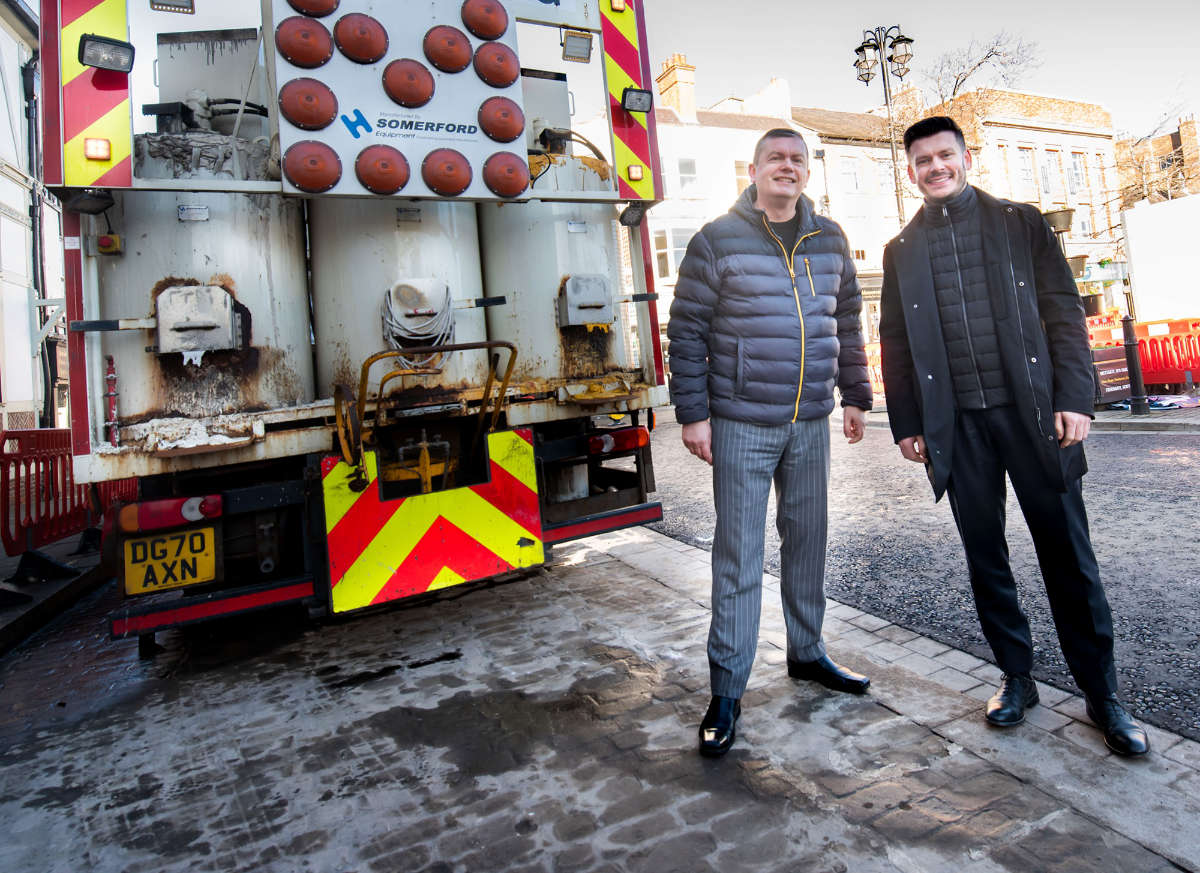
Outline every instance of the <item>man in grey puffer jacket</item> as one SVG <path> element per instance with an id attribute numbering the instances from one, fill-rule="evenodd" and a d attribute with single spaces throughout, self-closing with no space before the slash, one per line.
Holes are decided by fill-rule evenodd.
<path id="1" fill-rule="evenodd" d="M 872 400 L 860 323 L 861 295 L 846 238 L 837 223 L 816 214 L 802 191 L 808 179 L 808 150 L 803 138 L 791 128 L 769 130 L 757 144 L 750 172 L 752 183 L 727 214 L 706 225 L 690 242 L 680 268 L 668 330 L 673 399 L 687 449 L 713 466 L 716 523 L 713 548 L 712 620 L 707 644 L 713 697 L 700 728 L 700 754 L 722 756 L 733 744 L 742 697 L 757 647 L 767 501 L 772 481 L 777 494 L 777 524 L 781 540 L 781 590 L 787 631 L 789 676 L 813 680 L 835 690 L 864 693 L 870 680 L 836 664 L 826 656 L 822 640 L 829 465 L 829 415 L 833 408 L 835 382 L 842 394 L 844 434 L 851 443 L 859 442 Z"/>

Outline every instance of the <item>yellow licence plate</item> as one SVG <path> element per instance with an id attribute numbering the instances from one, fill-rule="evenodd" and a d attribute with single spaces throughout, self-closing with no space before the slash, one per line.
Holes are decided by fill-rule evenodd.
<path id="1" fill-rule="evenodd" d="M 199 528 L 128 539 L 124 543 L 124 586 L 127 594 L 149 593 L 208 582 L 216 578 L 216 558 L 215 527 Z"/>

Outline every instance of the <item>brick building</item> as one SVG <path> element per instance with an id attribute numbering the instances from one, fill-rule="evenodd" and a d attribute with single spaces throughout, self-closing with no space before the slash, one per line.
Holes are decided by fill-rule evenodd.
<path id="1" fill-rule="evenodd" d="M 697 108 L 695 98 L 695 67 L 678 53 L 666 61 L 657 79 L 659 94 L 656 116 L 666 199 L 647 215 L 654 243 L 658 292 L 668 301 L 673 291 L 678 265 L 692 235 L 706 222 L 726 212 L 739 194 L 750 184 L 749 169 L 755 143 L 766 130 L 783 127 L 799 131 L 810 148 L 810 178 L 806 191 L 818 211 L 841 223 L 846 232 L 864 292 L 864 330 L 869 337 L 877 335 L 878 303 L 883 245 L 899 230 L 890 152 L 886 136 L 886 123 L 873 115 L 794 107 L 788 82 L 774 78 L 760 92 L 744 98 L 729 97 L 704 110 Z M 910 216 L 920 201 L 912 200 L 905 207 Z"/>
<path id="2" fill-rule="evenodd" d="M 1195 117 L 1189 116 L 1180 119 L 1176 130 L 1159 136 L 1121 139 L 1114 144 L 1122 208 L 1127 208 L 1143 200 L 1154 203 L 1200 193 L 1200 138 Z"/>

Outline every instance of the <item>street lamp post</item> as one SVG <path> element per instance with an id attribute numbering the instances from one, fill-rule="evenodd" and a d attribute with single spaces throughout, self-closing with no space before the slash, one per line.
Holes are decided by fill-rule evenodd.
<path id="1" fill-rule="evenodd" d="M 888 130 L 898 214 L 901 227 L 905 222 L 905 216 L 892 109 L 892 94 L 891 77 L 902 79 L 909 71 L 908 65 L 912 57 L 911 47 L 913 40 L 902 34 L 898 25 L 885 28 L 881 26 L 863 32 L 863 41 L 855 50 L 857 57 L 854 65 L 858 71 L 857 79 L 868 85 L 875 75 L 875 67 L 879 66 L 888 116 Z"/>

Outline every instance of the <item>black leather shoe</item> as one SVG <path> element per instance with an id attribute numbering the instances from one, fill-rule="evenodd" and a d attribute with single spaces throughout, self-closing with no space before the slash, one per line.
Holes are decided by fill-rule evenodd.
<path id="1" fill-rule="evenodd" d="M 854 672 L 833 662 L 826 654 L 816 660 L 807 662 L 788 660 L 788 673 L 791 678 L 815 681 L 832 690 L 856 694 L 864 694 L 870 685 L 870 678 Z"/>
<path id="2" fill-rule="evenodd" d="M 1138 756 L 1146 754 L 1149 750 L 1149 740 L 1146 731 L 1132 719 L 1114 694 L 1094 701 L 1089 698 L 1086 703 L 1086 714 L 1102 732 L 1106 746 L 1114 753 L 1125 756 Z"/>
<path id="3" fill-rule="evenodd" d="M 708 757 L 721 757 L 732 747 L 736 734 L 736 723 L 741 711 L 739 699 L 719 696 L 713 696 L 699 729 L 699 754 Z"/>
<path id="4" fill-rule="evenodd" d="M 1039 695 L 1033 679 L 1027 674 L 1005 674 L 996 693 L 987 701 L 985 715 L 986 720 L 994 726 L 1009 727 L 1021 724 L 1025 719 L 1025 709 L 1039 703 Z"/>

